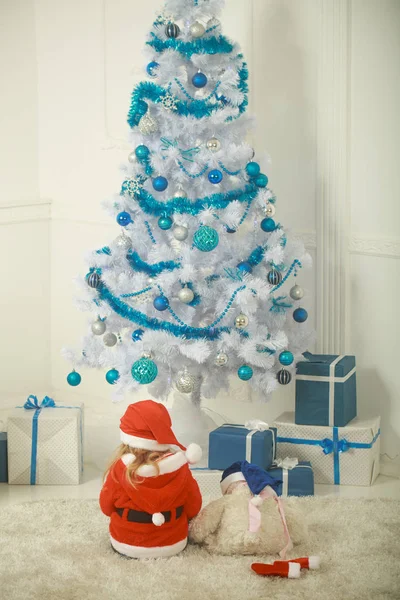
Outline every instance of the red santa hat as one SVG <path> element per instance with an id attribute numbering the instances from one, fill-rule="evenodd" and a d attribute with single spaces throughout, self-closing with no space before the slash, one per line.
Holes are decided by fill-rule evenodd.
<path id="1" fill-rule="evenodd" d="M 185 451 L 186 457 L 189 463 L 194 463 L 201 459 L 201 448 L 195 444 L 190 444 L 187 450 L 176 438 L 172 430 L 172 425 L 170 416 L 165 406 L 152 400 L 145 400 L 129 405 L 120 422 L 120 438 L 123 443 L 135 448 L 143 449 L 151 451 L 165 451 L 171 448 L 171 446 L 176 446 Z"/>

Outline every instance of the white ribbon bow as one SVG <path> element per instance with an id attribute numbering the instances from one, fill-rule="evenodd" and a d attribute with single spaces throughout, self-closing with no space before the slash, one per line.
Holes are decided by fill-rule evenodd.
<path id="1" fill-rule="evenodd" d="M 245 423 L 244 427 L 251 430 L 261 431 L 265 431 L 269 429 L 269 425 L 265 422 L 260 420 L 254 419 L 255 420 L 250 420 Z"/>
<path id="2" fill-rule="evenodd" d="M 294 468 L 298 465 L 298 461 L 299 462 L 297 458 L 293 458 L 287 457 L 284 459 L 278 459 L 276 462 L 276 467 L 284 469 L 290 470 Z"/>

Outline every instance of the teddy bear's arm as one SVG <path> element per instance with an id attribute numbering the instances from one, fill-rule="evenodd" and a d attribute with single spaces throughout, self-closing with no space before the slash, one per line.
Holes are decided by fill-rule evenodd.
<path id="1" fill-rule="evenodd" d="M 218 528 L 224 511 L 225 503 L 225 499 L 223 497 L 212 502 L 205 507 L 195 519 L 191 522 L 190 533 L 189 537 L 192 542 L 200 544 L 205 540 L 207 536 L 215 532 Z"/>

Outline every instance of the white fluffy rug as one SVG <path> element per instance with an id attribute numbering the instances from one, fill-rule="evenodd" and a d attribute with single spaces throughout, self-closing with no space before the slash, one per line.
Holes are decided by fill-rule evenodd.
<path id="1" fill-rule="evenodd" d="M 268 600 L 373 600 L 400 599 L 400 501 L 386 499 L 356 500 L 321 498 L 290 499 L 302 504 L 309 514 L 310 538 L 308 546 L 297 547 L 291 557 L 313 554 L 321 555 L 322 563 L 320 571 L 303 571 L 300 580 L 259 577 L 250 570 L 252 557 L 216 557 L 197 547 L 191 546 L 181 555 L 170 559 L 137 561 L 121 558 L 110 549 L 107 533 L 107 519 L 101 515 L 96 500 L 25 503 L 0 510 L 0 598 L 7 600 L 164 600 Z M 278 557 L 258 557 L 257 561 L 272 561 Z"/>

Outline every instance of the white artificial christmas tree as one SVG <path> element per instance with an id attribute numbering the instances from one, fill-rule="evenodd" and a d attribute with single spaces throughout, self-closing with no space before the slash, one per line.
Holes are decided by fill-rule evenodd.
<path id="1" fill-rule="evenodd" d="M 246 138 L 251 123 L 246 115 L 248 71 L 239 47 L 223 35 L 217 18 L 224 0 L 167 0 L 163 11 L 153 24 L 146 46 L 148 79 L 134 87 L 128 121 L 131 128 L 132 151 L 126 162 L 121 192 L 107 204 L 111 215 L 124 230 L 112 243 L 90 254 L 88 273 L 82 280 L 83 296 L 80 306 L 91 314 L 88 330 L 79 353 L 67 352 L 77 371 L 81 365 L 102 368 L 108 382 L 113 384 L 114 401 L 148 384 L 151 393 L 164 400 L 172 388 L 190 395 L 194 405 L 200 405 L 201 395 L 214 398 L 220 389 L 228 386 L 232 373 L 267 396 L 280 384 L 289 383 L 296 362 L 310 342 L 311 333 L 307 321 L 307 312 L 300 303 L 304 293 L 292 277 L 311 262 L 302 244 L 289 239 L 279 221 L 274 196 Z M 70 385 L 80 384 L 81 376 L 75 370 L 67 376 Z"/>

